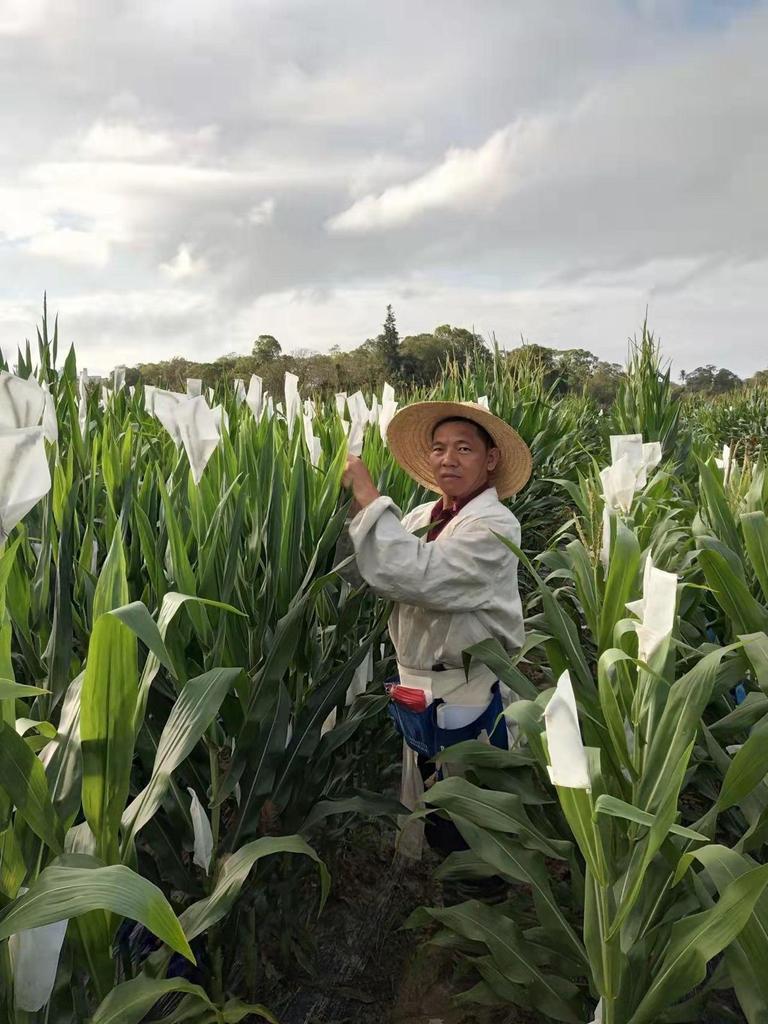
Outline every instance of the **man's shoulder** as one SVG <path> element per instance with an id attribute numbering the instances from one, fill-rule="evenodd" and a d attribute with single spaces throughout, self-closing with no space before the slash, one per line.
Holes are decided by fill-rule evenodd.
<path id="1" fill-rule="evenodd" d="M 467 506 L 465 515 L 458 517 L 456 523 L 457 530 L 463 522 L 468 527 L 483 524 L 498 532 L 515 531 L 520 532 L 520 524 L 517 518 L 510 508 L 502 503 L 497 497 L 474 505 Z"/>

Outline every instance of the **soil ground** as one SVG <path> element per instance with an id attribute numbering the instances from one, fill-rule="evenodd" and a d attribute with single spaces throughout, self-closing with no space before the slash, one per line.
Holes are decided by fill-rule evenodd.
<path id="1" fill-rule="evenodd" d="M 457 958 L 449 951 L 426 944 L 423 930 L 403 930 L 402 925 L 416 907 L 442 904 L 441 886 L 432 878 L 438 859 L 427 849 L 421 864 L 394 856 L 394 832 L 370 824 L 354 829 L 336 849 L 329 866 L 334 880 L 332 894 L 317 926 L 315 953 L 309 965 L 311 971 L 284 981 L 264 999 L 281 1024 L 542 1024 L 542 1018 L 511 1006 L 495 1008 L 457 1006 L 455 996 L 473 983 L 457 976 Z M 738 1024 L 745 1020 L 730 998 L 704 1015 L 697 1024 Z"/>
<path id="2" fill-rule="evenodd" d="M 426 944 L 424 931 L 402 930 L 403 923 L 416 907 L 441 905 L 441 888 L 432 878 L 437 861 L 428 848 L 421 864 L 394 856 L 394 833 L 373 827 L 356 830 L 338 850 L 330 870 L 334 879 L 333 892 L 318 925 L 313 977 L 296 978 L 290 990 L 266 1000 L 281 1024 L 500 1024 L 535 1024 L 535 1019 L 509 1007 L 502 1009 L 457 1007 L 453 999 L 463 986 L 455 977 L 455 960 L 449 952 Z"/>

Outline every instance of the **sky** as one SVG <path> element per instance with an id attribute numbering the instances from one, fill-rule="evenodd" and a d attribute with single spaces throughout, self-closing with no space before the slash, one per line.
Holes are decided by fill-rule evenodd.
<path id="1" fill-rule="evenodd" d="M 393 304 L 402 337 L 448 323 L 473 329 L 511 349 L 523 340 L 559 348 L 582 347 L 621 363 L 646 314 L 677 374 L 703 364 L 725 365 L 743 377 L 768 366 L 766 307 L 768 281 L 768 0 L 406 0 L 0 0 L 0 348 L 12 359 L 17 344 L 34 337 L 45 290 L 51 315 L 58 311 L 62 343 L 75 342 L 80 364 L 93 373 L 178 355 L 210 361 L 228 352 L 247 353 L 258 334 L 273 333 L 285 350 L 352 348 L 380 332 L 388 302 Z"/>

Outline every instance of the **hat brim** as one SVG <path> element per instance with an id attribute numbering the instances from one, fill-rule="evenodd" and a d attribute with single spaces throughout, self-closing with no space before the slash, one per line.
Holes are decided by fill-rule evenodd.
<path id="1" fill-rule="evenodd" d="M 471 402 L 428 401 L 411 404 L 398 411 L 391 421 L 387 431 L 387 444 L 394 458 L 411 477 L 428 489 L 437 493 L 443 493 L 434 476 L 429 457 L 434 429 L 444 419 L 454 417 L 466 418 L 484 428 L 492 438 L 500 453 L 499 463 L 489 479 L 502 499 L 517 494 L 531 477 L 532 461 L 530 450 L 517 432 L 508 424 L 483 406 Z"/>

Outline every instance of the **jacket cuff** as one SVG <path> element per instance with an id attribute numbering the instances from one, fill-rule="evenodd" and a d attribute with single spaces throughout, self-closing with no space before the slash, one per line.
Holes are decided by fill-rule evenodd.
<path id="1" fill-rule="evenodd" d="M 371 530 L 384 512 L 391 509 L 399 519 L 402 513 L 391 498 L 385 495 L 381 495 L 360 511 L 349 523 L 349 535 L 357 551 Z"/>

